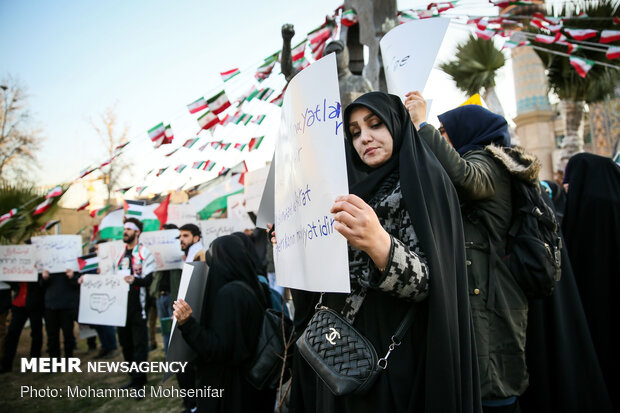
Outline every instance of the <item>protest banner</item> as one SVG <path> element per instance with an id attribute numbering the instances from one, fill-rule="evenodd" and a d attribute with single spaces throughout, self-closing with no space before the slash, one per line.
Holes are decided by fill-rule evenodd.
<path id="1" fill-rule="evenodd" d="M 240 219 L 247 214 L 245 203 L 245 195 L 242 193 L 238 194 L 227 196 L 227 217 L 229 218 Z"/>
<path id="2" fill-rule="evenodd" d="M 180 242 L 178 238 L 179 230 L 174 229 L 169 230 L 145 232 L 140 235 L 140 242 L 149 249 L 154 256 L 158 271 L 174 269 L 181 269 L 183 266 L 183 253 L 181 249 Z"/>
<path id="3" fill-rule="evenodd" d="M 129 284 L 124 280 L 122 276 L 115 274 L 85 274 L 80 289 L 80 296 L 78 320 L 79 324 L 86 324 L 116 326 L 125 326 Z"/>
<path id="4" fill-rule="evenodd" d="M 28 282 L 37 281 L 37 273 L 35 265 L 35 248 L 31 245 L 8 245 L 4 246 L 0 246 L 0 281 L 13 281 Z"/>
<path id="5" fill-rule="evenodd" d="M 255 227 L 250 218 L 245 214 L 246 215 L 239 218 L 211 219 L 207 220 L 199 221 L 202 235 L 202 244 L 208 249 L 212 241 L 221 236 L 231 234 L 234 232 L 242 232 L 246 229 L 252 229 Z"/>
<path id="6" fill-rule="evenodd" d="M 111 274 L 117 272 L 117 261 L 122 253 L 125 247 L 124 241 L 110 241 L 104 243 L 98 244 L 97 249 L 97 253 L 99 264 L 100 273 L 105 274 L 109 273 Z"/>
<path id="7" fill-rule="evenodd" d="M 197 211 L 195 207 L 188 203 L 182 204 L 170 204 L 168 207 L 168 212 L 167 223 L 176 225 L 179 227 L 185 224 L 189 223 L 198 224 Z"/>
<path id="8" fill-rule="evenodd" d="M 335 54 L 330 54 L 306 68 L 292 79 L 284 95 L 280 131 L 275 154 L 275 224 L 278 244 L 274 247 L 274 255 L 278 285 L 304 290 L 330 292 L 350 292 L 346 239 L 334 229 L 334 220 L 330 210 L 337 196 L 348 194 L 342 119 Z"/>
<path id="9" fill-rule="evenodd" d="M 36 266 L 38 273 L 46 270 L 53 273 L 65 272 L 68 268 L 75 271 L 79 270 L 77 258 L 82 255 L 82 238 L 78 235 L 51 235 L 47 236 L 36 236 L 31 238 L 32 244 L 35 248 L 35 254 Z"/>
<path id="10" fill-rule="evenodd" d="M 246 172 L 245 177 L 244 195 L 245 199 L 245 207 L 247 211 L 257 212 L 258 211 L 262 195 L 266 182 L 270 167 L 268 166 L 262 168 Z"/>
<path id="11" fill-rule="evenodd" d="M 388 92 L 399 96 L 404 101 L 406 93 L 417 90 L 423 92 L 449 24 L 450 19 L 444 18 L 437 18 L 433 19 L 425 19 L 412 21 L 398 26 L 389 31 L 380 41 L 380 46 Z"/>

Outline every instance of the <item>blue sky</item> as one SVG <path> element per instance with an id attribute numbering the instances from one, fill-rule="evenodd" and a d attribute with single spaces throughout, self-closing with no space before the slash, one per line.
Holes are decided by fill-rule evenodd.
<path id="1" fill-rule="evenodd" d="M 234 67 L 245 68 L 254 65 L 281 47 L 280 26 L 286 22 L 293 23 L 297 33 L 292 43 L 301 41 L 307 32 L 319 26 L 342 2 L 331 0 L 316 0 L 311 2 L 261 1 L 210 2 L 190 0 L 173 2 L 156 0 L 146 1 L 91 0 L 23 1 L 0 0 L 0 79 L 8 74 L 17 77 L 30 93 L 29 106 L 46 139 L 39 157 L 39 169 L 33 169 L 31 178 L 42 184 L 52 184 L 71 180 L 89 163 L 103 160 L 102 148 L 89 122 L 115 103 L 120 120 L 130 127 L 130 137 L 136 138 L 161 121 L 168 121 L 187 113 L 185 105 L 221 86 L 220 72 Z M 460 96 L 449 81 L 435 70 L 432 76 L 438 77 L 440 85 L 435 88 L 449 98 L 444 102 L 432 102 L 442 108 L 456 105 Z M 439 57 L 449 55 L 457 41 L 468 34 L 462 30 L 450 29 Z M 424 1 L 399 1 L 399 9 L 424 6 Z M 506 107 L 509 114 L 514 101 Z M 500 75 L 500 87 L 506 75 Z"/>

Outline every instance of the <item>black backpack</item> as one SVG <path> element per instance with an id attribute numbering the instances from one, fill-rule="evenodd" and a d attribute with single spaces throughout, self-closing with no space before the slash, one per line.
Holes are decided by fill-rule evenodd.
<path id="1" fill-rule="evenodd" d="M 554 213 L 543 197 L 547 195 L 541 191 L 539 182 L 529 183 L 511 175 L 512 209 L 512 219 L 507 241 L 506 255 L 503 259 L 517 282 L 528 298 L 543 298 L 551 295 L 561 275 L 561 239 L 559 233 L 559 226 Z"/>

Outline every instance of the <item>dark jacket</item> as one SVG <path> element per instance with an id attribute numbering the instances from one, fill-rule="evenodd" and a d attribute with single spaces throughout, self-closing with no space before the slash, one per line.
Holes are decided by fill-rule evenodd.
<path id="1" fill-rule="evenodd" d="M 174 270 L 157 271 L 153 273 L 153 279 L 149 289 L 149 293 L 151 297 L 155 298 L 159 297 L 160 287 L 161 282 L 163 277 L 168 273 L 169 281 L 170 296 L 175 300 L 178 296 L 178 290 L 179 288 L 182 270 L 178 269 L 172 269 Z"/>
<path id="2" fill-rule="evenodd" d="M 462 207 L 464 231 L 466 244 L 469 291 L 475 330 L 483 400 L 502 399 L 522 394 L 528 386 L 528 376 L 525 359 L 528 300 L 502 260 L 505 253 L 507 235 L 512 218 L 511 199 L 511 174 L 517 174 L 530 180 L 536 179 L 540 165 L 534 157 L 521 152 L 519 159 L 510 158 L 500 147 L 491 145 L 465 153 L 462 157 L 439 133 L 435 128 L 427 124 L 420 129 L 420 136 L 426 142 L 442 164 L 458 192 Z"/>
<path id="3" fill-rule="evenodd" d="M 77 309 L 79 304 L 79 286 L 78 281 L 79 275 L 77 271 L 71 279 L 64 273 L 51 273 L 47 280 L 41 278 L 41 283 L 45 290 L 45 309 L 57 310 L 62 309 Z"/>

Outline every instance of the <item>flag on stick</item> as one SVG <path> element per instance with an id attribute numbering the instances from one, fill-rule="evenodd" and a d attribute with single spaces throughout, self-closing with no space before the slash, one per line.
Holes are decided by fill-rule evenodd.
<path id="1" fill-rule="evenodd" d="M 240 74 L 240 70 L 237 68 L 235 68 L 224 72 L 220 72 L 220 74 L 224 82 L 228 81 L 234 77 Z"/>
<path id="2" fill-rule="evenodd" d="M 201 111 L 207 108 L 207 103 L 204 98 L 205 97 L 201 97 L 199 98 L 193 102 L 187 105 L 188 111 L 189 109 L 190 114 L 193 114 Z"/>
<path id="3" fill-rule="evenodd" d="M 81 273 L 84 273 L 90 271 L 96 270 L 98 267 L 98 260 L 97 253 L 93 252 L 77 258 L 79 269 Z"/>
<path id="4" fill-rule="evenodd" d="M 139 218 L 143 215 L 144 209 L 146 202 L 142 200 L 124 200 L 124 211 L 125 211 L 124 215 L 127 216 Z"/>
<path id="5" fill-rule="evenodd" d="M 226 109 L 231 106 L 224 89 L 221 92 L 210 98 L 207 102 L 208 107 L 213 114 L 218 115 Z"/>

